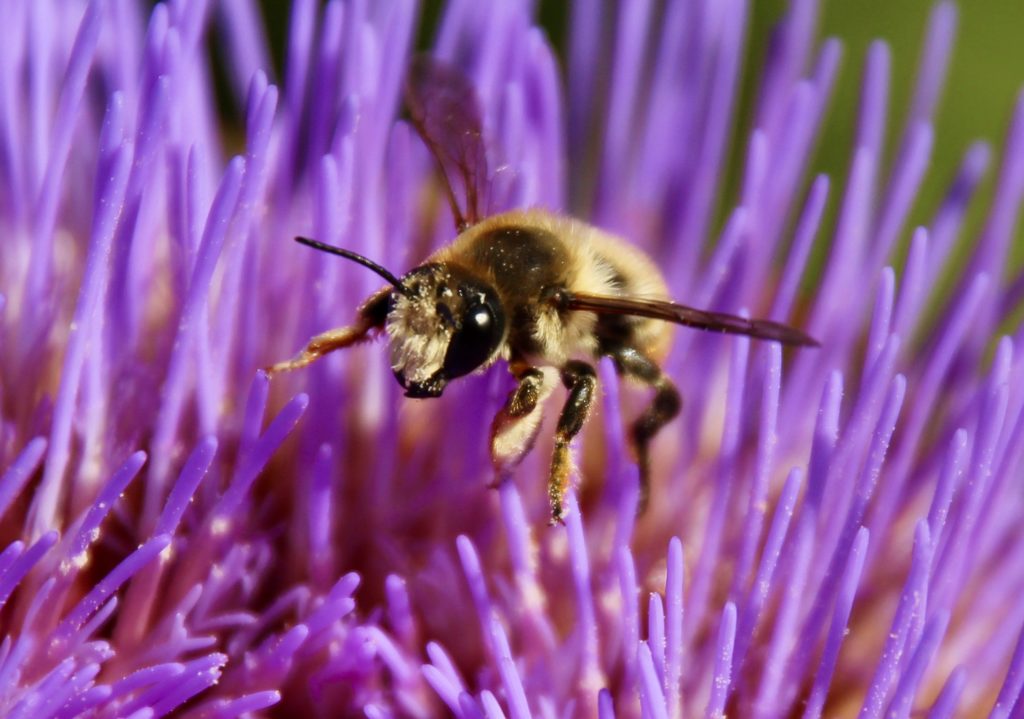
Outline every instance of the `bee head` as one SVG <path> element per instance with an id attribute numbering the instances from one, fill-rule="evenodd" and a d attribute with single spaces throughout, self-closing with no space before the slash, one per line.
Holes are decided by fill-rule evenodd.
<path id="1" fill-rule="evenodd" d="M 440 397 L 447 382 L 486 365 L 496 357 L 505 337 L 505 315 L 494 288 L 459 267 L 443 263 L 434 263 L 420 266 L 399 279 L 382 266 L 355 252 L 300 236 L 294 239 L 299 243 L 355 262 L 373 271 L 394 287 L 388 296 L 388 312 L 385 324 L 390 340 L 391 365 L 397 379 L 410 398 Z"/>
<path id="2" fill-rule="evenodd" d="M 497 296 L 492 288 L 458 267 L 440 263 L 420 266 L 401 278 L 401 287 L 392 292 L 386 326 L 390 342 L 390 360 L 395 376 L 409 397 L 420 398 L 439 397 L 448 382 L 486 365 L 496 357 L 505 337 L 505 316 Z"/>

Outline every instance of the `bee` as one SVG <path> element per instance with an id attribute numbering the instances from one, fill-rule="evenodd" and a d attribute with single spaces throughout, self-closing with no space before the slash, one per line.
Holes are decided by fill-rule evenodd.
<path id="1" fill-rule="evenodd" d="M 375 272 L 388 283 L 359 306 L 353 325 L 317 334 L 297 356 L 267 368 L 268 374 L 301 368 L 326 354 L 385 334 L 390 345 L 390 366 L 408 398 L 440 398 L 448 383 L 504 359 L 517 383 L 491 426 L 490 452 L 498 478 L 505 478 L 537 440 L 545 401 L 560 381 L 569 392 L 557 423 L 548 480 L 551 522 L 560 523 L 564 516 L 564 498 L 573 472 L 569 443 L 583 428 L 597 393 L 596 358 L 610 357 L 618 374 L 653 388 L 653 400 L 632 426 L 632 439 L 639 467 L 642 508 L 650 488 L 649 444 L 661 428 L 680 412 L 683 400 L 660 364 L 668 352 L 673 325 L 743 335 L 799 346 L 817 346 L 817 341 L 798 330 L 779 323 L 696 309 L 671 302 L 664 278 L 652 260 L 628 242 L 581 221 L 542 209 L 515 210 L 483 218 L 480 212 L 486 193 L 487 169 L 479 101 L 469 81 L 456 70 L 430 58 L 420 58 L 412 67 L 405 92 L 411 121 L 440 166 L 458 234 L 452 242 L 400 277 L 362 255 L 302 237 L 294 238 L 302 244 L 349 259 Z M 466 208 L 461 207 L 455 188 L 462 189 Z"/>

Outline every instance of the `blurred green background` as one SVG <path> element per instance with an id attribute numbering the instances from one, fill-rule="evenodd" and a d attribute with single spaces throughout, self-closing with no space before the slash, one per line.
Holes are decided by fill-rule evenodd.
<path id="1" fill-rule="evenodd" d="M 977 0 L 957 3 L 958 24 L 948 77 L 938 108 L 931 165 L 912 213 L 909 227 L 927 222 L 944 194 L 968 146 L 977 139 L 987 140 L 995 151 L 980 197 L 974 201 L 963 238 L 971 238 L 984 220 L 1014 104 L 1024 82 L 1024 3 L 1020 0 Z M 844 46 L 843 62 L 831 110 L 823 132 L 813 167 L 841 182 L 849 164 L 849 143 L 854 131 L 859 100 L 859 80 L 868 44 L 878 37 L 887 41 L 891 50 L 891 86 L 888 125 L 887 160 L 891 158 L 911 97 L 928 18 L 934 3 L 923 0 L 834 0 L 824 3 L 819 34 L 841 38 Z M 753 57 L 764 56 L 764 39 L 772 22 L 783 13 L 787 4 L 778 0 L 756 1 L 751 40 L 758 44 Z M 1015 259 L 1021 258 L 1021 242 L 1015 242 Z M 970 243 L 961 243 L 958 254 L 963 256 Z M 895 260 L 902 265 L 902 252 Z"/>

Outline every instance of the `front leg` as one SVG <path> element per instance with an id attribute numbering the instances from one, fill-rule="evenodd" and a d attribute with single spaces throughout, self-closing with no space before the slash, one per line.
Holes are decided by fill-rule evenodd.
<path id="1" fill-rule="evenodd" d="M 264 368 L 267 375 L 298 369 L 308 365 L 327 353 L 344 348 L 368 339 L 368 333 L 372 328 L 360 325 L 355 325 L 347 327 L 338 328 L 327 331 L 311 338 L 305 348 L 292 358 Z"/>
<path id="2" fill-rule="evenodd" d="M 543 403 L 553 390 L 557 381 L 557 371 L 550 367 L 541 368 L 515 363 L 509 368 L 518 381 L 518 385 L 509 395 L 504 407 L 494 418 L 491 429 L 491 457 L 500 483 L 520 461 L 533 445 L 538 433 L 543 415 Z"/>
<path id="3" fill-rule="evenodd" d="M 569 446 L 572 439 L 578 434 L 587 418 L 594 398 L 597 382 L 596 372 L 592 366 L 580 361 L 570 361 L 561 370 L 562 381 L 569 390 L 569 395 L 558 422 L 548 485 L 552 524 L 561 523 L 565 517 L 563 503 L 572 470 L 572 464 Z"/>
<path id="4" fill-rule="evenodd" d="M 285 371 L 290 371 L 307 366 L 327 353 L 368 340 L 371 332 L 384 326 L 387 314 L 387 304 L 390 292 L 385 289 L 373 296 L 359 308 L 356 324 L 350 326 L 333 329 L 317 335 L 310 339 L 305 348 L 292 358 L 264 368 L 265 372 L 269 375 Z"/>

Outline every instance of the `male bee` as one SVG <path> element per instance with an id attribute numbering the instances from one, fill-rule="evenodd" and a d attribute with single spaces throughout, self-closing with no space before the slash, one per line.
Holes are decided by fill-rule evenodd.
<path id="1" fill-rule="evenodd" d="M 782 324 L 690 308 L 669 301 L 666 283 L 652 260 L 624 240 L 575 219 L 540 209 L 517 210 L 481 218 L 479 208 L 485 195 L 487 174 L 479 101 L 467 79 L 453 69 L 427 58 L 415 63 L 407 84 L 407 103 L 412 122 L 441 167 L 458 234 L 455 240 L 400 277 L 359 254 L 300 237 L 297 242 L 350 259 L 376 272 L 389 283 L 359 306 L 354 324 L 315 336 L 297 356 L 267 368 L 270 373 L 300 368 L 327 354 L 384 333 L 389 340 L 391 368 L 408 398 L 439 398 L 448 383 L 504 359 L 518 383 L 491 425 L 491 456 L 499 477 L 505 477 L 531 447 L 540 428 L 543 403 L 561 379 L 569 394 L 557 423 L 548 487 L 552 523 L 561 521 L 572 468 L 569 445 L 586 420 L 596 393 L 595 358 L 610 357 L 618 373 L 654 388 L 654 400 L 633 426 L 632 437 L 640 470 L 642 507 L 650 486 L 649 445 L 656 432 L 680 412 L 681 396 L 659 365 L 668 352 L 673 324 L 807 346 L 818 344 L 806 334 Z M 465 195 L 465 210 L 456 197 L 457 183 Z"/>

